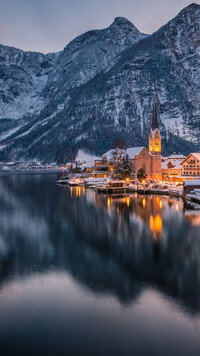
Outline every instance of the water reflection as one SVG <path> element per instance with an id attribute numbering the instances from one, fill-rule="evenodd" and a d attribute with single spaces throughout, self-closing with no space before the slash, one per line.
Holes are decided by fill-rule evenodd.
<path id="1" fill-rule="evenodd" d="M 66 270 L 82 285 L 88 288 L 97 294 L 107 293 L 124 303 L 132 302 L 138 298 L 148 285 L 159 289 L 166 295 L 171 295 L 181 308 L 194 313 L 199 312 L 200 308 L 199 272 L 200 262 L 200 249 L 199 228 L 200 213 L 195 211 L 190 214 L 186 211 L 182 201 L 166 197 L 140 196 L 136 194 L 107 196 L 103 195 L 96 195 L 94 191 L 87 190 L 83 187 L 60 187 L 55 185 L 56 177 L 49 175 L 22 175 L 9 174 L 0 176 L 0 284 L 15 278 L 49 270 Z"/>

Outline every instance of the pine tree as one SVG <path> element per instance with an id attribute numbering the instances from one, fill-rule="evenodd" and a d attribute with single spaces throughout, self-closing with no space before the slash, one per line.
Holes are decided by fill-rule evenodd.
<path id="1" fill-rule="evenodd" d="M 146 179 L 146 173 L 144 168 L 140 168 L 137 173 L 137 177 L 139 181 L 143 181 L 141 180 Z"/>
<path id="2" fill-rule="evenodd" d="M 113 175 L 114 179 L 123 180 L 127 179 L 131 179 L 133 172 L 133 165 L 130 160 L 129 161 L 128 155 L 124 155 L 120 157 L 115 165 L 115 169 Z"/>

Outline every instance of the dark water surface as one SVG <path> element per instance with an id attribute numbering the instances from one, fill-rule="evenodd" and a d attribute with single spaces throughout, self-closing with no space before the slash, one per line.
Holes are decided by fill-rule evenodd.
<path id="1" fill-rule="evenodd" d="M 200 355 L 200 212 L 185 210 L 182 201 L 165 197 L 144 197 L 135 195 L 108 197 L 96 194 L 92 191 L 78 188 L 60 187 L 56 185 L 57 176 L 53 174 L 23 174 L 1 173 L 0 178 L 0 355 L 110 355 Z"/>

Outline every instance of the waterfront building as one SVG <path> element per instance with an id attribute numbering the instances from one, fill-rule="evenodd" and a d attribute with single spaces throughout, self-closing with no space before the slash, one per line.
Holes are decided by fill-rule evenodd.
<path id="1" fill-rule="evenodd" d="M 184 189 L 184 192 L 187 194 L 196 189 L 199 191 L 200 191 L 200 179 L 195 179 L 191 180 L 185 180 L 183 185 Z"/>
<path id="2" fill-rule="evenodd" d="M 109 177 L 110 173 L 109 171 L 109 167 L 107 159 L 103 158 L 101 159 L 103 160 L 96 160 L 94 161 L 94 165 L 92 173 L 92 177 L 95 178 L 105 178 Z"/>
<path id="3" fill-rule="evenodd" d="M 180 154 L 173 154 L 168 157 L 162 158 L 161 166 L 162 174 L 163 179 L 169 178 L 173 178 L 175 179 L 182 176 L 182 167 L 181 163 L 185 160 L 186 157 L 183 155 L 179 153 Z"/>
<path id="4" fill-rule="evenodd" d="M 181 162 L 182 170 L 182 176 L 185 177 L 200 177 L 200 153 L 191 153 Z"/>

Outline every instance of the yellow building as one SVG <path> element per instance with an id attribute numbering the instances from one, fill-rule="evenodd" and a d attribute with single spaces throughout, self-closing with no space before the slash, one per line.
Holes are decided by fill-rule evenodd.
<path id="1" fill-rule="evenodd" d="M 168 157 L 162 158 L 161 168 L 162 170 L 162 175 L 163 179 L 167 179 L 169 178 L 173 180 L 176 180 L 177 178 L 181 178 L 182 174 L 182 167 L 181 163 L 185 160 L 186 157 L 183 155 L 179 153 L 180 154 L 176 154 L 174 153 Z"/>
<path id="2" fill-rule="evenodd" d="M 110 176 L 110 174 L 107 170 L 107 172 L 93 171 L 92 173 L 92 177 L 95 178 L 106 178 Z"/>
<path id="3" fill-rule="evenodd" d="M 94 166 L 92 174 L 93 179 L 94 178 L 105 178 L 109 177 L 110 173 L 109 172 L 109 168 L 107 160 L 104 158 L 101 160 L 95 160 L 94 162 Z"/>

